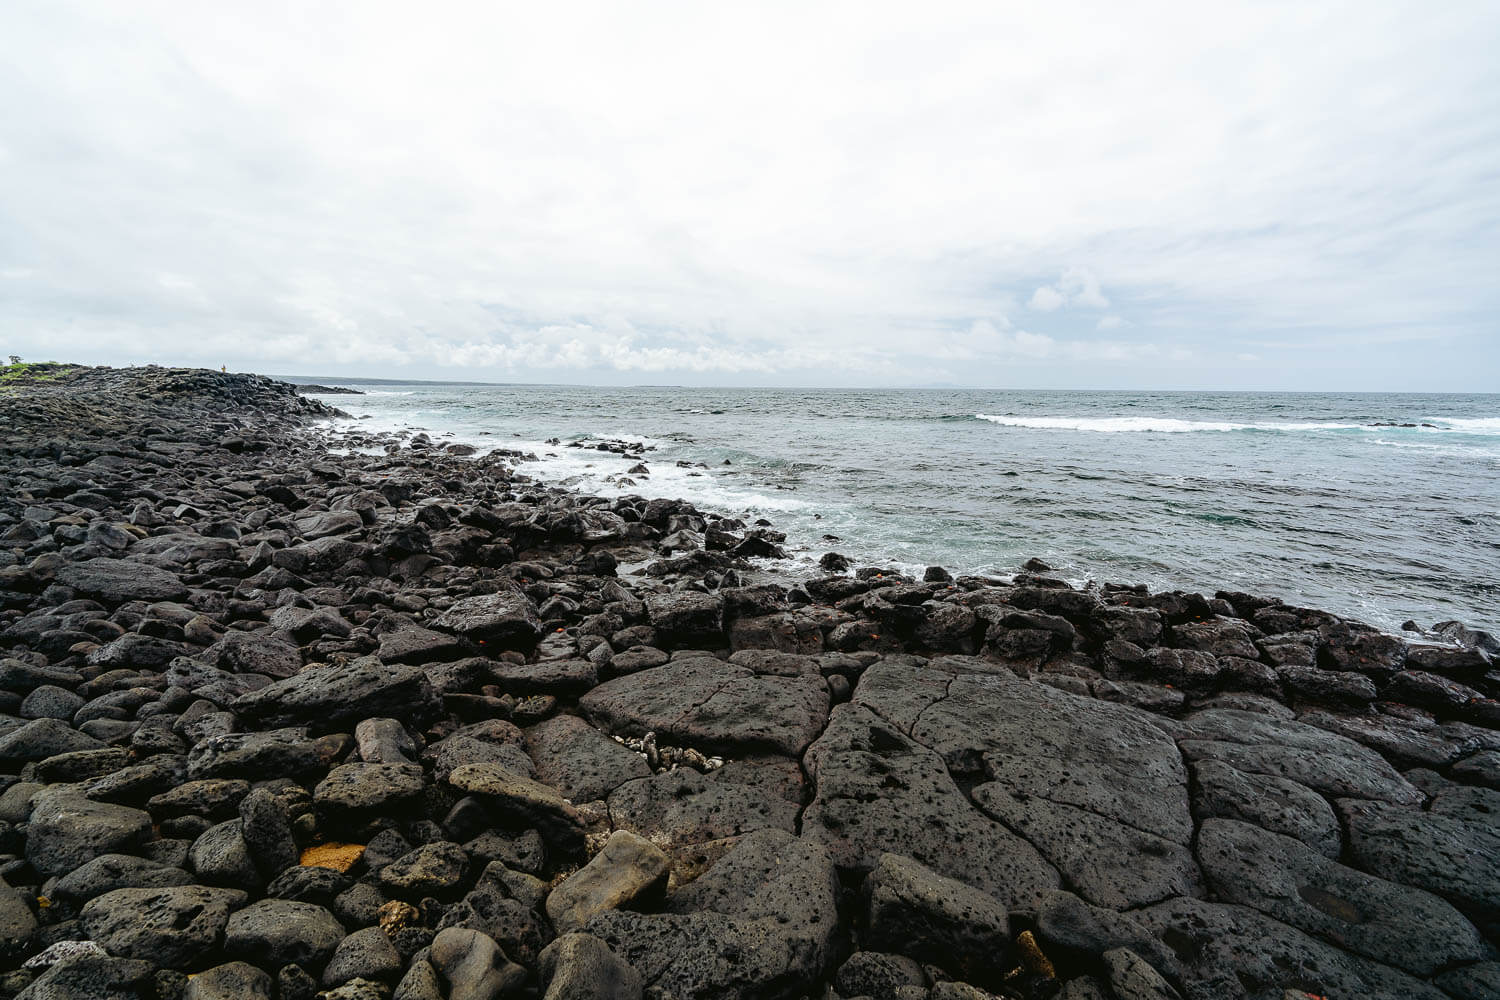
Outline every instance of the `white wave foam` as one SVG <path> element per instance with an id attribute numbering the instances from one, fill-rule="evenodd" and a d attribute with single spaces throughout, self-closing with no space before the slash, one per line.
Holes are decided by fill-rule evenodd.
<path id="1" fill-rule="evenodd" d="M 1430 422 L 1443 425 L 1444 429 L 1465 433 L 1469 433 L 1489 435 L 1500 435 L 1500 417 L 1488 417 L 1484 418 L 1438 418 Z"/>
<path id="2" fill-rule="evenodd" d="M 1293 431 L 1336 430 L 1358 429 L 1362 425 L 1330 422 L 1297 423 L 1291 422 L 1240 423 L 1216 421 L 1195 421 L 1164 417 L 1113 417 L 1099 418 L 1077 417 L 1044 417 L 998 416 L 979 413 L 976 417 L 999 425 L 1038 429 L 1072 430 L 1107 433 L 1142 432 L 1169 433 L 1226 432 L 1252 430 Z"/>

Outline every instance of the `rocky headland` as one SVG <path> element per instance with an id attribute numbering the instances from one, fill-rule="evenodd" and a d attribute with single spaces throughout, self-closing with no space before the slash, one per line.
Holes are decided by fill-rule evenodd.
<path id="1" fill-rule="evenodd" d="M 522 456 L 454 447 L 424 435 L 330 435 L 310 425 L 338 411 L 267 378 L 206 371 L 53 367 L 0 385 L 0 962 L 0 997 L 408 1000 L 871 997 L 886 1000 L 1234 998 L 1478 998 L 1500 996 L 1500 643 L 1455 623 L 1404 638 L 1266 596 L 1070 587 L 1033 563 L 1012 579 L 954 578 L 936 566 L 920 580 L 826 555 L 827 575 L 795 582 L 764 571 L 785 540 L 774 530 L 665 499 L 587 497 L 532 482 Z M 649 455 L 626 454 L 642 491 L 649 492 Z"/>

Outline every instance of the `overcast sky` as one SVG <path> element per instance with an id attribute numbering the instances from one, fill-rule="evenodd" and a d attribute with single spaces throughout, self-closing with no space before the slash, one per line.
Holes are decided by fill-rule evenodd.
<path id="1" fill-rule="evenodd" d="M 611 383 L 1500 390 L 1500 2 L 1478 2 L 714 4 L 274 3 L 11 0 L 0 9 L 0 354 L 109 363 L 197 364 L 276 373 Z"/>

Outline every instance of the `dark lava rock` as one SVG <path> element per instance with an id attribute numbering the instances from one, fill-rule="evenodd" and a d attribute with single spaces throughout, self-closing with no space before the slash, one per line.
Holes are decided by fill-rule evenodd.
<path id="1" fill-rule="evenodd" d="M 939 874 L 912 859 L 893 854 L 882 855 L 863 885 L 867 904 L 867 933 L 861 941 L 871 949 L 895 952 L 939 965 L 961 979 L 977 982 L 996 982 L 1008 970 L 1004 950 L 996 946 L 1010 938 L 1008 916 L 1003 906 L 994 898 L 966 884 Z"/>
<path id="2" fill-rule="evenodd" d="M 252 904 L 234 913 L 228 921 L 224 941 L 224 951 L 261 966 L 277 968 L 292 962 L 310 968 L 322 968 L 345 935 L 344 929 L 326 908 L 309 903 L 267 899 Z"/>
<path id="3" fill-rule="evenodd" d="M 147 812 L 125 806 L 89 800 L 66 785 L 35 796 L 26 839 L 26 858 L 42 875 L 65 875 L 101 855 L 127 852 L 145 839 L 151 832 L 151 817 Z"/>
<path id="4" fill-rule="evenodd" d="M 542 635 L 542 626 L 535 604 L 524 594 L 517 591 L 502 591 L 497 593 L 476 595 L 459 599 L 432 622 L 434 626 L 485 644 L 487 648 L 498 650 L 513 649 L 528 650 L 534 647 Z"/>
<path id="5" fill-rule="evenodd" d="M 422 670 L 417 666 L 384 664 L 374 657 L 365 657 L 346 664 L 311 668 L 238 698 L 232 706 L 237 715 L 265 727 L 308 725 L 324 732 L 368 717 L 389 717 L 418 724 L 439 714 L 440 702 Z"/>
<path id="6" fill-rule="evenodd" d="M 89 901 L 80 912 L 80 925 L 87 935 L 116 956 L 144 959 L 169 968 L 187 968 L 216 948 L 232 911 L 246 903 L 246 893 L 236 889 L 187 885 L 164 888 L 125 888 L 113 890 Z"/>
<path id="7" fill-rule="evenodd" d="M 117 604 L 128 601 L 178 601 L 188 596 L 188 589 L 172 572 L 141 562 L 101 557 L 64 565 L 57 571 L 57 581 L 77 591 L 80 595 L 96 598 L 108 604 Z"/>

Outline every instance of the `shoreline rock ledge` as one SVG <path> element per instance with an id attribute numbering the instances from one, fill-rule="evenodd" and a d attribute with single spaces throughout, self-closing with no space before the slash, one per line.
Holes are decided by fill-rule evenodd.
<path id="1" fill-rule="evenodd" d="M 824 576 L 792 580 L 773 571 L 785 539 L 772 528 L 667 498 L 583 496 L 535 482 L 516 453 L 483 454 L 421 434 L 333 433 L 317 424 L 339 412 L 273 379 L 192 369 L 51 367 L 0 387 L 0 999 L 549 1000 L 827 1000 L 1450 998 L 1500 997 L 1500 642 L 1453 622 L 1407 638 L 1262 595 L 1152 593 L 1131 584 L 1073 589 L 1033 561 L 1012 579 L 957 578 L 935 567 L 920 580 L 827 555 Z M 649 476 L 647 454 L 619 452 L 633 476 Z"/>

